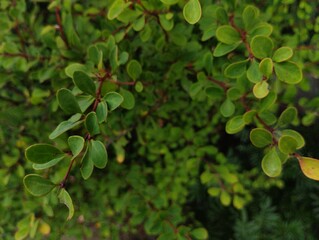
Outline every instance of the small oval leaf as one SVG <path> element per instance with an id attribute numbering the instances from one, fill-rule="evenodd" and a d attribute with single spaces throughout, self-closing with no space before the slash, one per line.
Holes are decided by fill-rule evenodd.
<path id="1" fill-rule="evenodd" d="M 185 19 L 189 24 L 193 24 L 197 23 L 200 19 L 202 14 L 201 4 L 200 4 L 199 0 L 189 0 L 185 5 L 183 9 L 183 14 Z"/>
<path id="2" fill-rule="evenodd" d="M 26 188 L 32 195 L 37 196 L 43 196 L 51 192 L 56 185 L 49 180 L 44 178 L 39 175 L 35 174 L 29 174 L 24 177 L 23 181 Z"/>

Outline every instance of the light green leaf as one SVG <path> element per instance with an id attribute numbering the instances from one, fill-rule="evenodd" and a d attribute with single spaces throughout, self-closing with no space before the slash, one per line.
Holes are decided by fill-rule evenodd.
<path id="1" fill-rule="evenodd" d="M 274 66 L 275 72 L 279 80 L 280 80 L 289 84 L 295 84 L 299 83 L 302 79 L 303 77 L 301 69 L 298 65 L 292 62 L 284 62 L 280 63 L 275 63 Z"/>
<path id="2" fill-rule="evenodd" d="M 245 123 L 246 124 L 250 124 L 253 120 L 255 116 L 257 113 L 257 111 L 255 110 L 250 110 L 244 113 L 246 114 L 243 115 L 243 119 Z"/>
<path id="3" fill-rule="evenodd" d="M 296 140 L 292 137 L 287 135 L 284 135 L 279 138 L 278 145 L 280 151 L 286 154 L 291 154 L 295 152 L 297 148 L 298 144 Z"/>
<path id="4" fill-rule="evenodd" d="M 244 119 L 243 121 L 243 116 L 236 116 L 232 118 L 226 123 L 226 132 L 229 134 L 234 134 L 239 132 L 244 128 L 245 124 Z"/>
<path id="5" fill-rule="evenodd" d="M 215 187 L 210 187 L 208 190 L 208 194 L 213 197 L 217 197 L 220 193 L 221 192 L 221 188 Z"/>
<path id="6" fill-rule="evenodd" d="M 119 93 L 115 92 L 109 92 L 102 98 L 106 101 L 109 111 L 113 111 L 114 110 L 118 107 L 123 103 L 124 99 Z"/>
<path id="7" fill-rule="evenodd" d="M 160 24 L 165 31 L 171 31 L 173 29 L 174 25 L 174 23 L 173 19 L 167 19 L 166 14 L 160 14 L 159 17 Z"/>
<path id="8" fill-rule="evenodd" d="M 63 111 L 69 114 L 80 113 L 81 113 L 81 110 L 77 101 L 75 97 L 70 90 L 63 88 L 57 92 L 57 98 L 59 105 Z"/>
<path id="9" fill-rule="evenodd" d="M 249 81 L 253 83 L 257 83 L 261 81 L 263 77 L 263 76 L 259 68 L 258 62 L 254 59 L 251 62 L 249 67 L 246 73 L 247 73 L 247 77 Z"/>
<path id="10" fill-rule="evenodd" d="M 124 10 L 126 6 L 125 1 L 123 0 L 115 0 L 111 6 L 110 7 L 107 14 L 107 18 L 110 20 L 112 20 L 118 17 Z"/>
<path id="11" fill-rule="evenodd" d="M 280 159 L 277 153 L 275 148 L 273 148 L 266 154 L 262 160 L 262 168 L 266 175 L 267 175 L 270 177 L 275 177 L 279 176 L 282 170 L 282 164 Z"/>
<path id="12" fill-rule="evenodd" d="M 300 157 L 298 158 L 301 169 L 305 176 L 311 179 L 319 181 L 319 160 L 317 159 L 312 158 L 308 157 Z"/>
<path id="13" fill-rule="evenodd" d="M 83 92 L 89 94 L 93 96 L 95 96 L 96 92 L 96 87 L 92 79 L 85 73 L 81 71 L 75 71 L 73 75 L 73 81 L 76 86 Z"/>
<path id="14" fill-rule="evenodd" d="M 217 44 L 216 48 L 214 49 L 213 56 L 216 57 L 220 57 L 226 55 L 228 53 L 232 52 L 234 50 L 240 45 L 241 41 L 238 42 L 230 45 L 228 44 L 226 44 L 221 42 Z"/>
<path id="15" fill-rule="evenodd" d="M 198 228 L 194 229 L 190 232 L 192 236 L 196 239 L 201 240 L 208 239 L 208 233 L 206 229 L 204 228 Z"/>
<path id="16" fill-rule="evenodd" d="M 270 77 L 273 71 L 273 63 L 271 59 L 269 58 L 265 58 L 260 62 L 259 67 L 260 71 L 263 75 L 267 77 L 267 79 Z"/>
<path id="17" fill-rule="evenodd" d="M 35 196 L 43 196 L 47 194 L 52 191 L 55 186 L 56 188 L 56 185 L 49 180 L 44 178 L 39 175 L 35 174 L 28 174 L 30 175 L 26 175 L 23 180 L 24 185 L 30 194 L 34 195 Z"/>
<path id="18" fill-rule="evenodd" d="M 134 87 L 136 88 L 134 89 L 138 92 L 142 92 L 144 87 L 142 82 L 138 81 L 137 81 Z"/>
<path id="19" fill-rule="evenodd" d="M 271 91 L 267 96 L 260 101 L 259 108 L 259 112 L 262 112 L 268 109 L 272 106 L 273 106 L 277 99 L 277 94 L 275 92 Z"/>
<path id="20" fill-rule="evenodd" d="M 90 112 L 86 117 L 85 122 L 85 126 L 88 131 L 89 132 L 91 136 L 93 136 L 100 133 L 100 129 L 97 117 L 95 112 Z"/>
<path id="21" fill-rule="evenodd" d="M 93 162 L 96 167 L 101 169 L 105 167 L 107 163 L 108 159 L 108 157 L 106 149 L 104 145 L 101 141 L 91 140 L 89 146 L 89 150 L 90 158 Z"/>
<path id="22" fill-rule="evenodd" d="M 252 51 L 255 57 L 261 59 L 268 57 L 269 57 L 272 55 L 272 51 L 274 46 L 273 42 L 269 37 L 263 36 L 257 35 L 259 36 L 256 36 L 252 39 L 250 44 L 251 48 Z"/>
<path id="23" fill-rule="evenodd" d="M 253 93 L 256 98 L 261 99 L 267 96 L 269 92 L 269 88 L 268 90 L 269 85 L 266 81 L 263 81 L 256 83 L 253 88 Z"/>
<path id="24" fill-rule="evenodd" d="M 75 136 L 70 136 L 68 139 L 68 144 L 72 153 L 73 157 L 73 158 L 79 155 L 81 152 L 84 146 L 84 138 L 80 136 L 77 136 L 73 135 Z"/>
<path id="25" fill-rule="evenodd" d="M 256 7 L 249 5 L 247 6 L 246 6 L 242 14 L 243 21 L 244 23 L 245 29 L 249 31 L 251 28 L 255 26 L 257 21 L 258 21 L 259 10 Z"/>
<path id="26" fill-rule="evenodd" d="M 63 188 L 62 188 L 58 196 L 60 203 L 62 203 L 66 205 L 69 211 L 69 213 L 67 219 L 68 220 L 69 220 L 73 217 L 74 213 L 74 208 L 72 200 L 68 192 Z"/>
<path id="27" fill-rule="evenodd" d="M 278 62 L 283 62 L 289 60 L 293 55 L 293 50 L 289 47 L 282 47 L 278 49 L 274 52 L 273 58 L 272 56 L 273 61 Z"/>
<path id="28" fill-rule="evenodd" d="M 171 5 L 175 4 L 179 2 L 179 0 L 159 0 L 165 4 L 170 5 Z"/>
<path id="29" fill-rule="evenodd" d="M 121 104 L 121 108 L 122 107 L 129 110 L 133 108 L 134 108 L 135 104 L 135 98 L 133 94 L 129 91 L 126 90 L 122 88 L 120 90 L 120 94 L 123 96 L 124 100 Z"/>
<path id="30" fill-rule="evenodd" d="M 72 78 L 75 71 L 89 72 L 89 71 L 85 65 L 77 63 L 73 63 L 69 65 L 65 68 L 65 72 L 68 77 Z"/>
<path id="31" fill-rule="evenodd" d="M 292 122 L 297 116 L 297 109 L 294 107 L 288 107 L 282 112 L 278 120 L 277 126 L 279 127 L 283 127 L 286 126 Z"/>
<path id="32" fill-rule="evenodd" d="M 50 139 L 54 139 L 62 134 L 67 131 L 75 127 L 84 122 L 84 120 L 77 121 L 81 118 L 81 114 L 74 114 L 69 120 L 61 122 L 56 128 L 49 136 Z"/>
<path id="33" fill-rule="evenodd" d="M 216 31 L 216 36 L 219 41 L 225 44 L 231 45 L 236 44 L 241 41 L 241 37 L 239 33 L 233 27 L 229 25 L 224 25 L 219 27 L 218 27 Z"/>
<path id="34" fill-rule="evenodd" d="M 273 30 L 273 26 L 269 24 L 264 22 L 260 22 L 260 23 L 249 31 L 249 35 L 250 37 L 259 36 L 266 36 L 266 37 L 270 36 Z"/>
<path id="35" fill-rule="evenodd" d="M 222 191 L 220 195 L 220 200 L 223 206 L 229 206 L 231 203 L 231 197 L 229 193 L 227 191 L 223 190 Z"/>
<path id="36" fill-rule="evenodd" d="M 51 167 L 55 165 L 61 161 L 61 160 L 65 158 L 65 156 L 61 156 L 59 157 L 58 157 L 46 163 L 40 164 L 35 163 L 32 165 L 33 169 L 38 170 L 43 170 Z"/>
<path id="37" fill-rule="evenodd" d="M 238 78 L 243 75 L 246 71 L 246 64 L 247 66 L 248 58 L 247 60 L 236 62 L 231 64 L 227 66 L 224 72 L 225 75 L 230 78 Z"/>
<path id="38" fill-rule="evenodd" d="M 140 76 L 142 72 L 142 68 L 139 62 L 135 60 L 131 60 L 127 65 L 126 69 L 128 74 L 134 81 L 138 79 Z"/>
<path id="39" fill-rule="evenodd" d="M 220 108 L 220 110 L 221 114 L 225 117 L 229 117 L 233 115 L 235 111 L 235 106 L 233 102 L 231 100 L 227 99 L 222 103 L 222 104 Z"/>
<path id="40" fill-rule="evenodd" d="M 185 5 L 183 9 L 183 14 L 185 19 L 189 24 L 193 24 L 197 23 L 200 19 L 202 14 L 201 4 L 200 4 L 199 0 L 189 0 Z"/>
<path id="41" fill-rule="evenodd" d="M 59 149 L 51 145 L 47 144 L 35 144 L 33 145 L 32 145 L 26 149 L 25 154 L 26 159 L 34 163 L 40 164 L 44 164 L 49 162 L 57 158 L 64 156 L 64 153 Z"/>
<path id="42" fill-rule="evenodd" d="M 295 139 L 297 143 L 297 145 L 296 149 L 300 149 L 301 148 L 305 145 L 305 141 L 302 135 L 296 131 L 290 129 L 286 129 L 281 132 L 282 134 L 282 136 L 289 136 Z"/>
<path id="43" fill-rule="evenodd" d="M 254 128 L 256 129 L 252 129 L 250 133 L 250 140 L 254 146 L 255 146 L 259 148 L 263 148 L 273 143 L 273 137 L 271 133 L 267 130 L 263 128 Z"/>

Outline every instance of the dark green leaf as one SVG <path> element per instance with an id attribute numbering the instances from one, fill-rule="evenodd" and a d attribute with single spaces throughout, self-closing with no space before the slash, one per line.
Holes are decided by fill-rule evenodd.
<path id="1" fill-rule="evenodd" d="M 57 99 L 60 106 L 62 110 L 69 114 L 80 113 L 81 113 L 81 110 L 77 101 L 75 97 L 70 90 L 63 88 L 57 92 Z"/>
<path id="2" fill-rule="evenodd" d="M 283 127 L 286 126 L 292 122 L 297 116 L 297 109 L 294 107 L 288 107 L 282 112 L 278 120 L 277 126 L 279 127 Z"/>
<path id="3" fill-rule="evenodd" d="M 40 164 L 44 164 L 49 162 L 57 158 L 64 156 L 64 154 L 62 151 L 55 147 L 51 145 L 47 144 L 34 144 L 36 145 L 32 145 L 26 149 L 25 153 L 26 159 L 34 163 Z"/>
<path id="4" fill-rule="evenodd" d="M 287 135 L 282 135 L 284 136 L 281 136 L 278 142 L 278 146 L 280 151 L 286 154 L 291 154 L 295 152 L 298 146 L 298 144 L 296 140 L 292 137 Z"/>
<path id="5" fill-rule="evenodd" d="M 106 102 L 103 99 L 102 101 L 98 103 L 96 110 L 97 120 L 98 118 L 98 123 L 100 123 L 100 124 L 107 121 L 108 109 Z"/>
<path id="6" fill-rule="evenodd" d="M 100 133 L 100 129 L 97 117 L 95 112 L 90 112 L 86 117 L 85 122 L 85 126 L 88 131 L 89 132 L 91 136 L 93 136 Z"/>
<path id="7" fill-rule="evenodd" d="M 235 106 L 233 102 L 231 100 L 227 99 L 222 103 L 222 104 L 220 108 L 220 110 L 221 114 L 225 117 L 229 117 L 233 115 L 235 111 Z"/>
<path id="8" fill-rule="evenodd" d="M 135 104 L 135 98 L 133 94 L 129 91 L 126 90 L 122 88 L 120 90 L 120 94 L 123 96 L 124 100 L 121 104 L 121 108 L 122 107 L 129 110 L 133 108 L 134 108 Z"/>
<path id="9" fill-rule="evenodd" d="M 74 83 L 82 92 L 95 96 L 96 92 L 96 87 L 93 81 L 86 73 L 79 71 L 75 71 L 73 75 L 73 79 Z"/>
<path id="10" fill-rule="evenodd" d="M 226 132 L 229 134 L 234 134 L 239 132 L 244 128 L 245 124 L 244 119 L 243 121 L 243 116 L 235 116 L 228 121 L 226 125 Z"/>
<path id="11" fill-rule="evenodd" d="M 89 150 L 89 146 L 87 146 L 85 154 L 83 155 L 81 169 L 81 174 L 84 180 L 88 179 L 91 175 L 92 173 L 94 168 L 94 164 L 90 156 Z"/>
<path id="12" fill-rule="evenodd" d="M 271 133 L 267 130 L 262 128 L 256 128 L 252 130 L 251 129 L 250 135 L 250 139 L 253 145 L 259 148 L 262 148 L 267 146 L 273 143 L 273 137 Z"/>
<path id="13" fill-rule="evenodd" d="M 241 41 L 241 37 L 239 33 L 233 27 L 229 25 L 224 25 L 219 27 L 218 27 L 216 31 L 216 36 L 219 41 L 225 44 L 231 45 L 236 44 Z"/>
<path id="14" fill-rule="evenodd" d="M 99 141 L 93 140 L 91 140 L 89 146 L 89 150 L 90 158 L 93 162 L 96 167 L 101 169 L 105 167 L 107 163 L 108 159 L 108 157 L 106 149 L 103 143 Z"/>
<path id="15" fill-rule="evenodd" d="M 56 185 L 49 180 L 44 178 L 39 175 L 35 174 L 29 174 L 24 177 L 23 181 L 26 188 L 32 195 L 37 196 L 43 196 L 51 192 Z"/>
<path id="16" fill-rule="evenodd" d="M 243 60 L 245 61 L 241 61 L 233 63 L 227 66 L 224 72 L 225 75 L 230 78 L 238 78 L 244 74 L 246 70 L 246 67 L 248 60 Z"/>
<path id="17" fill-rule="evenodd" d="M 142 68 L 139 62 L 135 60 L 131 60 L 127 65 L 127 68 L 126 69 L 128 74 L 134 81 L 139 78 L 142 72 Z"/>

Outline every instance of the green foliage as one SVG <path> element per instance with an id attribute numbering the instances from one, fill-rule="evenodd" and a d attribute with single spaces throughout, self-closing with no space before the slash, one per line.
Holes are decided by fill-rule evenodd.
<path id="1" fill-rule="evenodd" d="M 0 144 L 3 150 L 0 154 L 0 189 L 3 193 L 0 199 L 0 239 L 47 239 L 74 238 L 129 239 L 214 239 L 215 225 L 206 223 L 216 218 L 224 232 L 216 239 L 265 239 L 268 232 L 267 239 L 306 239 L 302 235 L 309 226 L 294 219 L 286 223 L 268 201 L 249 219 L 250 207 L 264 200 L 257 193 L 281 187 L 294 166 L 293 182 L 302 179 L 301 172 L 310 179 L 319 180 L 319 161 L 309 156 L 315 155 L 308 146 L 313 136 L 304 134 L 304 126 L 315 126 L 319 103 L 317 96 L 312 98 L 313 79 L 318 78 L 318 42 L 319 22 L 314 10 L 317 4 L 304 1 L 253 1 L 227 1 L 196 0 L 126 1 L 122 0 L 104 1 L 31 1 L 20 0 L 0 2 L 0 124 Z M 224 210 L 229 221 L 221 221 L 216 217 Z"/>

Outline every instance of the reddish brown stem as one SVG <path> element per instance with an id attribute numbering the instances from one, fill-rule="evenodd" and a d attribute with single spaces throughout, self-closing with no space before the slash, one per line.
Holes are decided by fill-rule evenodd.
<path id="1" fill-rule="evenodd" d="M 75 161 L 75 159 L 76 158 L 72 159 L 70 163 L 66 174 L 60 184 L 60 188 L 65 188 L 65 185 L 69 176 L 70 173 L 73 165 Z"/>
<path id="2" fill-rule="evenodd" d="M 207 79 L 212 82 L 221 87 L 226 92 L 228 90 L 229 86 L 227 85 L 228 84 L 219 80 L 217 80 L 211 77 L 212 76 L 207 76 Z"/>
<path id="3" fill-rule="evenodd" d="M 55 10 L 56 20 L 58 25 L 58 29 L 60 33 L 62 39 L 68 48 L 69 48 L 69 45 L 63 29 L 63 27 L 60 15 L 60 8 L 58 7 L 57 6 Z"/>

